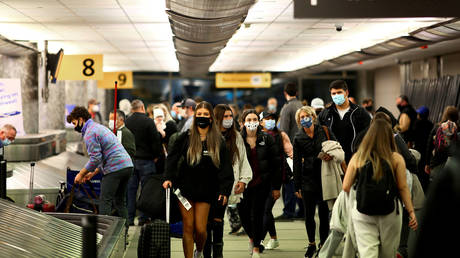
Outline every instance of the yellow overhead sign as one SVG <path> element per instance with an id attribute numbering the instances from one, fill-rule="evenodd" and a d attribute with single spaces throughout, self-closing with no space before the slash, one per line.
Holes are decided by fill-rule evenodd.
<path id="1" fill-rule="evenodd" d="M 118 72 L 103 72 L 104 76 L 103 80 L 98 80 L 97 82 L 98 88 L 110 89 L 114 89 L 114 84 L 116 80 L 118 83 L 118 89 L 132 89 L 133 87 L 133 78 L 132 71 L 120 71 Z"/>
<path id="2" fill-rule="evenodd" d="M 103 54 L 98 54 L 96 55 L 64 55 L 59 72 L 57 78 L 60 80 L 102 80 L 104 75 L 103 74 Z"/>
<path id="3" fill-rule="evenodd" d="M 215 79 L 216 84 L 216 88 L 271 88 L 271 73 L 217 73 Z"/>

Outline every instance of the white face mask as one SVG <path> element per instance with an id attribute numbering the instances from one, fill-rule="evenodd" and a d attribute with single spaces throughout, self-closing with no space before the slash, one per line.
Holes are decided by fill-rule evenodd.
<path id="1" fill-rule="evenodd" d="M 99 112 L 100 110 L 100 109 L 99 105 L 93 105 L 92 110 L 94 112 Z"/>
<path id="2" fill-rule="evenodd" d="M 109 120 L 109 124 L 108 125 L 111 130 L 113 130 L 115 126 L 114 120 Z"/>
<path id="3" fill-rule="evenodd" d="M 256 122 L 247 122 L 244 124 L 247 129 L 251 131 L 253 131 L 257 130 L 258 126 L 259 126 L 259 122 L 258 121 Z"/>
<path id="4" fill-rule="evenodd" d="M 233 118 L 225 120 L 222 120 L 222 124 L 223 128 L 228 129 L 229 127 L 230 129 L 233 124 Z"/>

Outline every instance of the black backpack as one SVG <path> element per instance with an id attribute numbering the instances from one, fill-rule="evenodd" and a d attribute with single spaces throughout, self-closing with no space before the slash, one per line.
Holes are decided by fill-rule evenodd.
<path id="1" fill-rule="evenodd" d="M 395 179 L 387 162 L 382 162 L 383 175 L 381 179 L 377 181 L 373 178 L 373 169 L 372 164 L 369 160 L 365 165 L 358 169 L 357 174 L 357 183 L 355 184 L 357 205 L 357 210 L 363 214 L 372 215 L 387 215 L 394 212 L 396 200 L 398 196 L 398 190 Z"/>

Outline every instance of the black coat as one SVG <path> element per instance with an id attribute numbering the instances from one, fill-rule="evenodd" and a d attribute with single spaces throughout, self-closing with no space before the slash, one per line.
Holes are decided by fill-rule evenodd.
<path id="1" fill-rule="evenodd" d="M 318 119 L 320 124 L 329 127 L 330 131 L 332 131 L 337 138 L 341 145 L 345 153 L 345 157 L 347 162 L 350 160 L 353 153 L 353 148 L 357 135 L 364 130 L 369 126 L 371 120 L 370 116 L 366 110 L 350 102 L 350 108 L 349 110 L 341 121 L 340 116 L 335 105 L 332 105 L 321 112 Z"/>
<path id="2" fill-rule="evenodd" d="M 293 146 L 294 152 L 293 165 L 294 173 L 295 191 L 303 190 L 322 194 L 321 175 L 321 166 L 322 160 L 318 158 L 318 154 L 322 151 L 322 143 L 328 139 L 323 127 L 315 123 L 313 138 L 310 138 L 303 129 L 299 129 L 295 137 Z M 336 140 L 334 134 L 329 130 L 330 140 Z"/>
<path id="3" fill-rule="evenodd" d="M 135 112 L 127 118 L 125 124 L 128 129 L 134 134 L 135 138 L 136 151 L 135 155 L 135 159 L 148 160 L 153 160 L 161 156 L 162 144 L 159 133 L 153 120 L 151 119 L 145 114 L 137 112 Z"/>
<path id="4" fill-rule="evenodd" d="M 256 145 L 257 155 L 259 163 L 258 165 L 261 176 L 262 182 L 271 185 L 271 190 L 280 190 L 282 182 L 281 160 L 280 158 L 279 149 L 275 142 L 274 138 L 270 135 L 264 132 L 259 128 L 257 132 L 257 136 Z M 248 160 L 250 160 L 251 149 L 249 144 L 246 142 L 247 134 L 245 127 L 244 126 L 241 134 L 243 138 L 245 144 Z"/>

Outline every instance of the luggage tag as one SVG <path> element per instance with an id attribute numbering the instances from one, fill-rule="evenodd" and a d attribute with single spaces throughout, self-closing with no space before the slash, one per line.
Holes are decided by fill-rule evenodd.
<path id="1" fill-rule="evenodd" d="M 191 209 L 192 207 L 192 206 L 186 198 L 181 195 L 180 189 L 176 189 L 174 192 L 176 196 L 177 196 L 179 200 L 186 209 L 187 211 Z"/>

